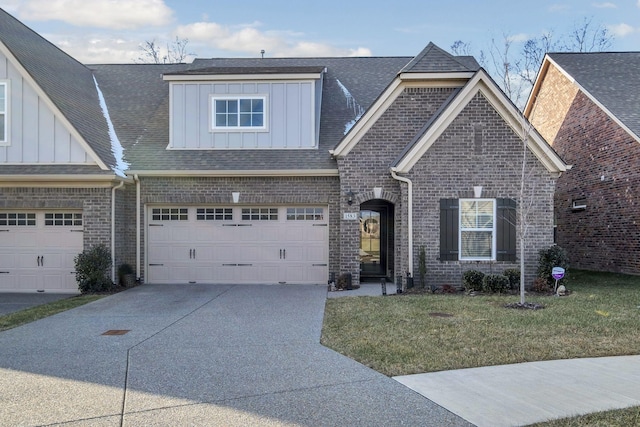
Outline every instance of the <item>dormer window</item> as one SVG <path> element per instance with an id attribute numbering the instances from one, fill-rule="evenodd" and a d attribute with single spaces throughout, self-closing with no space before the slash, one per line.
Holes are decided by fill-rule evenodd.
<path id="1" fill-rule="evenodd" d="M 227 131 L 231 129 L 244 129 L 257 130 L 266 128 L 266 96 L 249 96 L 235 97 L 225 96 L 221 97 L 217 96 L 212 96 L 212 130 L 222 130 Z"/>

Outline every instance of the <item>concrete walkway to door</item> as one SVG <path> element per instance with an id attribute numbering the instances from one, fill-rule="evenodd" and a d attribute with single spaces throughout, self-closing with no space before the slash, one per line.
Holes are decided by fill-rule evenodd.
<path id="1" fill-rule="evenodd" d="M 144 285 L 24 326 L 0 333 L 0 424 L 33 426 L 57 424 L 72 426 L 162 426 L 170 425 L 271 426 L 397 426 L 470 426 L 467 422 L 399 383 L 319 344 L 327 286 L 270 286 Z"/>

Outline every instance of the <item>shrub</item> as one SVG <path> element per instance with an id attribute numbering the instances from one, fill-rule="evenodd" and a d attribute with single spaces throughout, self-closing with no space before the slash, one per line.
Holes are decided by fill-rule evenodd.
<path id="1" fill-rule="evenodd" d="M 539 251 L 539 259 L 538 263 L 537 276 L 545 280 L 549 286 L 553 287 L 555 280 L 552 276 L 552 271 L 553 267 L 561 267 L 568 271 L 569 261 L 566 251 L 562 248 L 556 245 Z M 565 277 L 566 279 L 566 272 Z"/>
<path id="2" fill-rule="evenodd" d="M 108 273 L 111 266 L 111 254 L 105 245 L 98 245 L 84 251 L 76 256 L 74 260 L 75 264 L 76 278 L 79 288 L 82 293 L 99 292 L 106 291 L 112 288 L 113 284 Z"/>
<path id="3" fill-rule="evenodd" d="M 483 278 L 483 282 L 482 287 L 484 292 L 491 293 L 501 293 L 507 291 L 509 288 L 509 280 L 506 276 L 502 275 L 494 274 L 488 274 Z"/>
<path id="4" fill-rule="evenodd" d="M 426 254 L 424 246 L 421 246 L 419 251 L 418 264 L 419 268 L 420 286 L 422 288 L 424 288 L 426 284 Z"/>
<path id="5" fill-rule="evenodd" d="M 521 276 L 520 270 L 516 268 L 511 268 L 513 269 L 505 269 L 503 273 L 508 279 L 509 281 L 509 289 L 514 290 L 519 289 L 520 283 L 520 274 Z"/>
<path id="6" fill-rule="evenodd" d="M 476 270 L 468 270 L 463 273 L 463 285 L 466 291 L 482 291 L 483 287 L 483 279 L 485 275 L 483 272 Z"/>
<path id="7" fill-rule="evenodd" d="M 531 287 L 531 290 L 538 293 L 542 293 L 544 294 L 551 293 L 553 289 L 553 287 L 549 285 L 545 279 L 539 277 L 535 279 Z"/>

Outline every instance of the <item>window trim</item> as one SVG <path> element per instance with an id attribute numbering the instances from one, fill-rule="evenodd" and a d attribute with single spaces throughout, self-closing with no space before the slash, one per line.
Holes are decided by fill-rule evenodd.
<path id="1" fill-rule="evenodd" d="M 263 132 L 268 131 L 268 111 L 269 107 L 267 94 L 211 94 L 209 97 L 209 122 L 209 128 L 211 132 Z M 263 109 L 262 113 L 263 117 L 263 122 L 262 126 L 241 126 L 240 123 L 239 116 L 240 112 L 238 110 L 238 125 L 234 126 L 216 126 L 216 101 L 222 100 L 231 101 L 236 100 L 239 104 L 241 100 L 253 100 L 255 99 L 260 99 L 263 103 Z"/>
<path id="2" fill-rule="evenodd" d="M 485 198 L 462 198 L 458 200 L 459 205 L 458 220 L 459 226 L 458 233 L 459 261 L 497 261 L 497 199 Z M 463 211 L 462 206 L 464 202 L 492 202 L 492 228 L 482 227 L 464 227 L 462 220 Z M 491 230 L 491 253 L 490 257 L 463 257 L 463 251 L 462 236 L 463 232 L 486 232 Z"/>
<path id="3" fill-rule="evenodd" d="M 10 89 L 10 81 L 0 79 L 0 86 L 4 87 L 4 104 L 0 103 L 0 114 L 4 114 L 4 133 L 0 132 L 0 146 L 10 145 L 9 139 L 10 131 L 10 113 L 9 109 Z"/>

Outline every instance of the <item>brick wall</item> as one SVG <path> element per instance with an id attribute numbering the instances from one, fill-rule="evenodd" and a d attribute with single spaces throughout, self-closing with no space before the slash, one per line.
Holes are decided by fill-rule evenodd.
<path id="1" fill-rule="evenodd" d="M 567 250 L 572 267 L 591 270 L 640 274 L 640 169 L 640 144 L 634 139 L 552 65 L 548 71 L 536 101 L 532 121 L 567 164 L 573 165 L 572 169 L 566 172 L 558 179 L 555 198 L 555 212 L 557 223 L 557 243 Z M 587 206 L 585 210 L 572 210 L 573 200 L 583 200 Z"/>
<path id="2" fill-rule="evenodd" d="M 573 168 L 558 179 L 555 201 L 557 224 L 557 243 L 566 249 L 573 267 L 583 269 L 634 274 L 640 274 L 640 168 L 640 144 L 581 92 L 573 100 L 553 143 L 555 149 Z M 586 205 L 586 210 L 572 210 L 573 200 L 583 200 Z M 539 99 L 538 110 L 547 109 L 547 99 Z"/>
<path id="3" fill-rule="evenodd" d="M 484 186 L 483 197 L 498 198 L 517 198 L 520 190 L 521 163 L 523 152 L 521 141 L 482 95 L 477 95 L 415 166 L 409 176 L 414 185 L 413 217 L 414 235 L 413 262 L 415 275 L 418 270 L 418 257 L 420 245 L 426 248 L 428 277 L 429 283 L 438 286 L 446 284 L 460 285 L 462 271 L 473 268 L 498 273 L 509 267 L 519 267 L 519 263 L 440 262 L 439 257 L 439 200 L 443 198 L 473 197 L 473 186 Z M 344 212 L 359 211 L 359 204 L 373 198 L 372 187 L 381 187 L 384 191 L 382 199 L 395 204 L 395 275 L 405 275 L 408 268 L 408 200 L 407 185 L 392 179 L 389 170 L 390 165 L 449 96 L 453 90 L 448 88 L 408 88 L 373 126 L 348 155 L 338 161 L 341 176 L 340 189 L 341 193 L 340 206 Z M 525 247 L 527 280 L 531 281 L 535 273 L 538 249 L 552 245 L 553 235 L 552 196 L 555 182 L 550 173 L 529 153 L 526 169 L 528 176 L 527 201 L 532 200 L 532 207 L 529 213 L 529 231 Z M 341 248 L 340 271 L 354 273 L 354 278 L 359 279 L 359 226 L 357 222 L 340 220 L 340 242 Z M 347 205 L 345 195 L 350 190 L 357 194 L 357 204 Z"/>
<path id="4" fill-rule="evenodd" d="M 240 203 L 262 205 L 314 205 L 329 206 L 329 272 L 337 271 L 340 254 L 339 241 L 339 185 L 337 177 L 232 177 L 222 178 L 200 177 L 141 177 L 141 204 L 192 204 L 233 205 L 232 192 L 240 192 Z M 141 222 L 143 229 L 146 222 L 143 209 L 141 213 Z M 145 244 L 143 232 L 141 247 L 143 260 Z"/>
<path id="5" fill-rule="evenodd" d="M 389 167 L 412 139 L 452 93 L 452 88 L 407 88 L 368 131 L 348 155 L 338 160 L 340 175 L 340 207 L 342 212 L 359 212 L 361 203 L 374 199 L 373 188 L 377 187 L 383 189 L 382 199 L 395 204 L 395 240 L 392 245 L 395 249 L 395 265 L 390 268 L 394 275 L 405 275 L 407 270 L 407 203 L 406 184 L 401 184 L 390 176 Z M 359 283 L 360 273 L 360 260 L 359 256 L 360 238 L 359 222 L 340 219 L 340 242 L 341 252 L 339 273 L 352 273 L 355 283 Z M 347 204 L 345 194 L 350 191 L 356 193 L 356 203 L 350 206 Z"/>
<path id="6" fill-rule="evenodd" d="M 449 198 L 474 198 L 473 186 L 483 186 L 482 198 L 508 198 L 519 199 L 522 169 L 523 143 L 482 95 L 478 93 L 413 168 L 409 176 L 414 183 L 414 263 L 417 274 L 417 258 L 420 246 L 424 246 L 426 255 L 428 280 L 437 286 L 446 285 L 460 286 L 462 273 L 469 269 L 477 269 L 489 273 L 502 273 L 505 268 L 520 268 L 520 243 L 517 237 L 517 261 L 513 263 L 505 262 L 439 261 L 440 220 L 439 200 Z M 555 181 L 545 167 L 527 150 L 525 204 L 531 204 L 527 217 L 528 230 L 525 241 L 525 263 L 526 285 L 532 284 L 537 266 L 537 254 L 539 249 L 549 247 L 553 242 L 553 193 Z"/>

